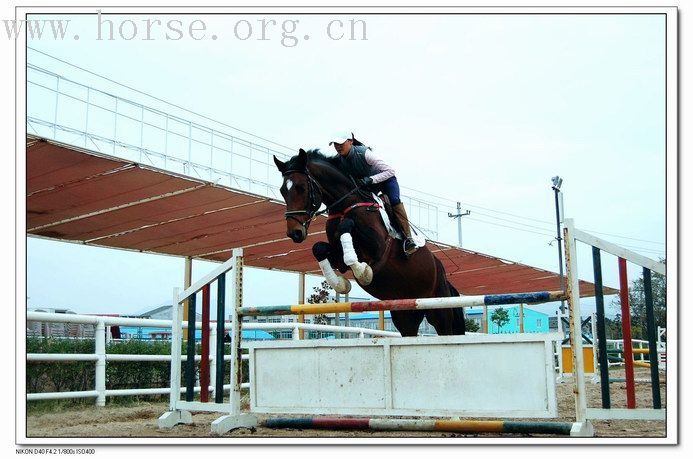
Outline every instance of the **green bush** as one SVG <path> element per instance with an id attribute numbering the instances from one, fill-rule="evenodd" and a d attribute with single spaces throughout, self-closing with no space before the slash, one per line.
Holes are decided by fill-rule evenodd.
<path id="1" fill-rule="evenodd" d="M 94 362 L 27 362 L 27 375 L 26 384 L 28 393 L 45 392 L 61 392 L 94 390 Z M 27 338 L 27 353 L 91 354 L 95 353 L 94 341 L 89 340 L 59 339 L 58 338 Z"/>
<path id="2" fill-rule="evenodd" d="M 95 389 L 95 362 L 27 362 L 26 393 L 90 391 Z M 106 361 L 106 389 L 137 389 L 170 387 L 170 362 Z M 93 340 L 81 339 L 37 338 L 27 338 L 27 353 L 82 354 L 95 354 L 95 344 Z M 151 355 L 170 355 L 171 351 L 170 342 L 129 340 L 109 343 L 106 347 L 106 354 Z M 31 402 L 31 405 L 46 407 L 93 404 L 93 399 L 74 399 L 72 400 L 44 401 Z M 150 400 L 168 399 L 168 395 L 146 395 L 148 396 L 110 397 L 108 402 L 127 403 L 143 399 Z M 230 362 L 226 361 L 224 371 L 224 384 L 230 384 Z M 248 380 L 248 362 L 243 360 L 242 369 L 244 382 Z M 185 362 L 181 369 L 181 387 L 185 388 Z M 180 353 L 186 356 L 187 346 L 184 341 Z M 225 354 L 230 353 L 230 343 L 225 345 Z M 196 376 L 199 376 L 199 361 L 195 366 Z M 195 353 L 200 354 L 201 347 L 198 343 Z M 209 381 L 213 386 L 216 381 Z"/>
<path id="3" fill-rule="evenodd" d="M 170 362 L 115 362 L 111 361 L 106 364 L 106 389 L 115 389 L 154 388 L 168 387 L 170 383 Z M 113 342 L 106 346 L 106 354 L 147 355 L 170 355 L 170 343 L 166 342 L 129 340 L 131 341 Z"/>

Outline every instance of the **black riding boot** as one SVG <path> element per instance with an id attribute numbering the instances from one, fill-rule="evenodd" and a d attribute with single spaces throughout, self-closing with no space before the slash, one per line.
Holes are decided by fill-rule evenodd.
<path id="1" fill-rule="evenodd" d="M 400 203 L 392 207 L 393 212 L 395 215 L 403 230 L 405 238 L 404 244 L 403 246 L 405 254 L 408 257 L 412 255 L 418 248 L 414 242 L 411 237 L 411 233 L 409 224 L 406 212 L 403 204 Z"/>

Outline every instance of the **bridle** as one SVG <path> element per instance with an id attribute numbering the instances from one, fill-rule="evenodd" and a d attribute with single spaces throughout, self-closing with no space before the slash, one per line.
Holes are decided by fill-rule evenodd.
<path id="1" fill-rule="evenodd" d="M 302 210 L 286 211 L 285 218 L 294 220 L 298 223 L 307 231 L 310 224 L 317 216 L 328 212 L 352 194 L 359 190 L 359 186 L 357 186 L 338 199 L 331 205 L 319 212 L 318 211 L 322 202 L 322 193 L 317 182 L 310 174 L 307 170 L 302 170 L 295 169 L 282 172 L 282 176 L 286 178 L 289 174 L 296 173 L 300 173 L 306 176 L 308 180 L 308 204 L 306 209 Z M 296 216 L 307 216 L 308 218 L 302 222 Z"/>
<path id="2" fill-rule="evenodd" d="M 287 170 L 281 174 L 284 178 L 293 173 L 300 173 L 305 175 L 308 180 L 308 204 L 306 209 L 302 210 L 286 211 L 285 216 L 286 219 L 292 219 L 303 226 L 306 231 L 311 221 L 319 215 L 317 212 L 322 202 L 322 195 L 319 186 L 313 177 L 309 174 L 307 170 Z M 296 216 L 308 216 L 307 220 L 301 222 Z"/>

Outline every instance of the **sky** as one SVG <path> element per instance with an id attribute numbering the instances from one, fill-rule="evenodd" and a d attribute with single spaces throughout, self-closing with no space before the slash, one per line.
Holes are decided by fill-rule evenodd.
<path id="1" fill-rule="evenodd" d="M 437 240 L 457 245 L 457 222 L 447 216 L 458 200 L 470 214 L 462 219 L 463 248 L 558 272 L 552 176 L 563 177 L 564 212 L 579 228 L 652 258 L 664 258 L 667 217 L 671 224 L 677 216 L 666 213 L 665 88 L 664 16 L 653 15 L 271 15 L 113 16 L 115 40 L 95 40 L 100 19 L 94 14 L 70 17 L 68 40 L 36 39 L 29 42 L 28 62 L 83 83 L 207 125 L 224 123 L 228 132 L 251 138 L 238 129 L 282 145 L 267 144 L 286 154 L 302 148 L 327 147 L 330 133 L 341 129 L 350 130 L 395 168 L 403 193 L 422 197 L 437 205 Z M 135 314 L 171 302 L 172 288 L 182 285 L 184 261 L 180 258 L 125 252 L 31 238 L 27 239 L 27 292 L 29 308 L 68 308 L 80 313 Z M 298 276 L 247 268 L 244 287 L 246 304 L 292 303 L 296 301 Z M 205 39 L 165 40 L 165 26 L 146 41 L 146 20 L 205 22 Z M 340 20 L 346 27 L 330 29 L 333 37 L 346 32 L 351 18 L 365 23 L 366 39 L 331 39 L 326 32 L 331 21 Z M 603 257 L 605 284 L 618 287 L 615 258 Z M 579 253 L 580 278 L 591 280 L 591 255 L 585 247 Z M 193 277 L 197 279 L 215 267 L 214 263 L 194 262 Z M 116 84 L 112 80 L 196 113 L 192 114 Z M 298 21 L 295 32 L 282 37 L 283 21 Z M 43 53 L 108 78 L 110 82 L 51 58 Z M 127 38 L 135 24 L 138 35 L 129 41 L 118 35 L 119 24 Z M 307 293 L 321 280 L 309 275 Z M 555 305 L 534 308 L 552 314 Z M 591 301 L 586 299 L 583 312 L 590 312 Z M 103 37 L 109 24 L 102 22 Z"/>

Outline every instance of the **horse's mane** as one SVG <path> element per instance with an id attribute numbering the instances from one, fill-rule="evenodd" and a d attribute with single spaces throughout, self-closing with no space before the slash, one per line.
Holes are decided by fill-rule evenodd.
<path id="1" fill-rule="evenodd" d="M 326 165 L 331 168 L 336 172 L 342 175 L 346 181 L 355 185 L 354 178 L 347 173 L 343 168 L 340 156 L 338 155 L 327 155 L 318 148 L 306 150 L 307 162 L 312 163 L 318 162 Z M 301 164 L 299 154 L 287 160 L 286 164 L 287 170 L 300 170 L 305 165 Z M 356 192 L 362 199 L 371 200 L 370 193 L 360 189 Z"/>
<path id="2" fill-rule="evenodd" d="M 306 151 L 310 162 L 311 161 L 321 161 L 326 162 L 337 168 L 340 168 L 341 163 L 339 155 L 328 155 L 324 153 L 318 148 Z"/>
<path id="3" fill-rule="evenodd" d="M 344 170 L 340 155 L 327 155 L 318 148 L 306 151 L 308 162 L 320 162 L 325 163 L 331 166 L 338 172 L 348 181 L 355 185 L 354 177 Z M 363 200 L 372 201 L 371 191 L 359 189 L 356 193 Z M 298 159 L 298 157 L 295 157 L 291 160 Z"/>
<path id="4" fill-rule="evenodd" d="M 339 155 L 327 155 L 318 148 L 306 150 L 308 162 L 322 162 L 328 164 L 346 176 L 346 175 L 342 169 Z M 289 159 L 286 163 L 288 169 L 298 169 L 300 164 L 299 156 L 297 155 Z"/>

